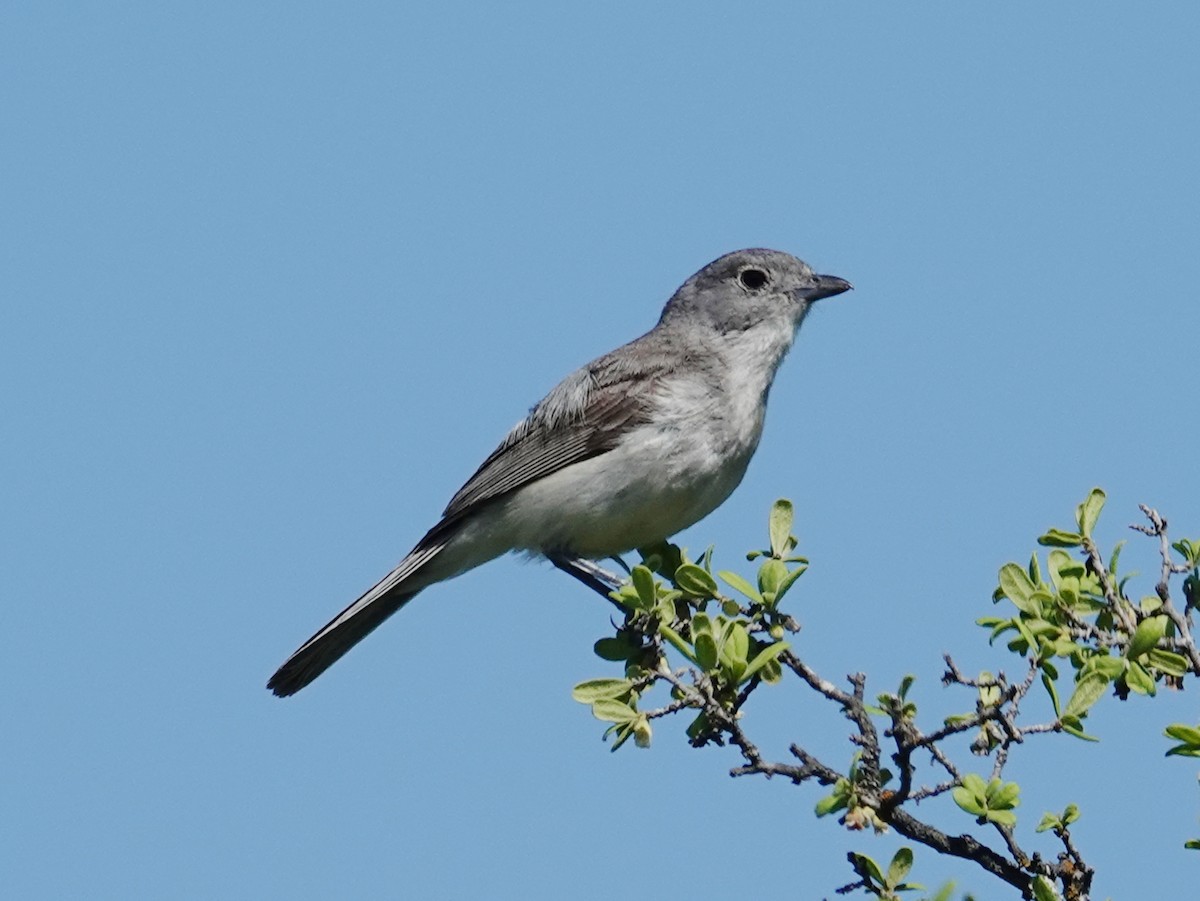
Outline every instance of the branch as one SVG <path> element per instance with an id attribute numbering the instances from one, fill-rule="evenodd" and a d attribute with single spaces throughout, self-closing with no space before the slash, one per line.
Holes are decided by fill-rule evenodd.
<path id="1" fill-rule="evenodd" d="M 925 845 L 941 853 L 961 858 L 975 863 L 1024 893 L 1030 883 L 1030 876 L 1015 863 L 969 835 L 952 836 L 916 819 L 902 809 L 896 809 L 889 812 L 887 820 L 901 835 Z"/>

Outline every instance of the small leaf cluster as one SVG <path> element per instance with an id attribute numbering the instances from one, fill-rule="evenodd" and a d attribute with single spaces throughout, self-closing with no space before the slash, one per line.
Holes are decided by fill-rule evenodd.
<path id="1" fill-rule="evenodd" d="M 908 875 L 912 868 L 914 859 L 912 850 L 907 847 L 900 847 L 894 854 L 885 872 L 873 858 L 861 853 L 851 852 L 849 858 L 854 871 L 862 880 L 859 886 L 867 893 L 883 901 L 900 901 L 900 893 L 925 889 L 923 885 L 906 881 Z"/>
<path id="2" fill-rule="evenodd" d="M 868 705 L 866 709 L 873 714 L 887 716 L 895 721 L 913 721 L 917 714 L 917 705 L 912 701 L 908 699 L 908 694 L 915 681 L 915 675 L 907 674 L 902 678 L 899 688 L 895 694 L 882 693 L 877 696 L 878 706 L 872 706 Z"/>
<path id="3" fill-rule="evenodd" d="M 1074 804 L 1068 804 L 1061 814 L 1045 813 L 1036 828 L 1036 832 L 1052 831 L 1057 835 L 1062 836 L 1071 824 L 1079 819 L 1080 813 L 1078 807 Z"/>
<path id="4" fill-rule="evenodd" d="M 1119 543 L 1105 566 L 1100 565 L 1092 535 L 1105 501 L 1104 491 L 1094 488 L 1076 510 L 1077 530 L 1051 529 L 1039 538 L 1039 544 L 1053 548 L 1047 556 L 1048 581 L 1044 578 L 1036 553 L 1026 567 L 1009 562 L 1000 569 L 994 601 L 1006 599 L 1017 609 L 1013 617 L 984 617 L 977 622 L 991 631 L 991 640 L 1011 632 L 1008 650 L 1036 660 L 1062 729 L 1081 739 L 1095 740 L 1083 732 L 1082 719 L 1111 685 L 1120 698 L 1131 693 L 1154 695 L 1158 680 L 1182 677 L 1188 670 L 1187 659 L 1170 649 L 1175 629 L 1168 616 L 1159 612 L 1163 601 L 1150 596 L 1135 604 L 1124 594 L 1128 577 L 1118 580 Z M 1059 675 L 1055 659 L 1065 659 L 1074 670 L 1074 684 L 1067 704 L 1061 705 L 1056 684 Z M 1073 558 L 1064 548 L 1083 548 L 1084 560 Z"/>
<path id="5" fill-rule="evenodd" d="M 751 551 L 746 555 L 749 562 L 761 558 L 755 585 L 734 572 L 722 569 L 718 574 L 722 580 L 745 598 L 748 603 L 745 607 L 729 598 L 722 599 L 722 610 L 729 615 L 742 614 L 755 624 L 763 624 L 774 640 L 780 640 L 786 631 L 796 631 L 795 621 L 779 612 L 779 605 L 783 598 L 808 568 L 808 558 L 792 554 L 798 542 L 791 533 L 794 517 L 793 503 L 785 499 L 779 499 L 773 504 L 768 523 L 769 549 Z"/>
<path id="6" fill-rule="evenodd" d="M 874 806 L 864 802 L 863 794 L 873 794 L 864 783 L 864 774 L 859 765 L 858 754 L 848 770 L 848 775 L 837 779 L 830 794 L 819 800 L 815 806 L 816 817 L 823 817 L 841 810 L 847 811 L 839 820 L 848 829 L 855 831 L 871 828 L 878 833 L 886 832 L 887 826 L 877 816 Z M 891 772 L 885 769 L 880 772 L 880 785 L 886 785 L 892 778 Z"/>
<path id="7" fill-rule="evenodd" d="M 1166 752 L 1166 756 L 1177 756 L 1200 757 L 1200 726 L 1192 726 L 1177 723 L 1166 727 L 1165 732 L 1166 736 L 1175 740 L 1180 743 L 1171 748 Z"/>
<path id="8" fill-rule="evenodd" d="M 1012 827 L 1016 822 L 1016 816 L 1013 810 L 1019 805 L 1019 786 L 1015 783 L 1006 783 L 997 778 L 986 782 L 978 774 L 968 773 L 961 778 L 960 785 L 954 788 L 951 795 L 956 804 L 966 812 L 976 817 L 979 824 L 991 822 L 1001 826 Z"/>
<path id="9" fill-rule="evenodd" d="M 594 716 L 601 721 L 611 723 L 604 736 L 616 735 L 612 750 L 619 748 L 632 736 L 639 747 L 649 747 L 652 733 L 648 717 L 637 710 L 638 688 L 634 680 L 609 678 L 591 680 L 578 684 L 572 691 L 573 700 L 590 705 Z"/>
<path id="10" fill-rule="evenodd" d="M 733 572 L 722 571 L 717 575 L 743 597 L 743 601 L 725 596 L 711 570 L 711 549 L 693 563 L 682 549 L 667 543 L 642 550 L 642 562 L 631 569 L 630 578 L 609 596 L 627 612 L 615 635 L 597 641 L 594 652 L 604 660 L 625 662 L 626 679 L 598 679 L 579 684 L 572 694 L 578 702 L 589 704 L 595 717 L 612 724 L 604 736 L 615 735 L 614 751 L 632 736 L 639 747 L 647 747 L 651 737 L 650 719 L 659 713 L 639 711 L 638 701 L 657 680 L 671 681 L 667 649 L 676 651 L 697 678 L 704 680 L 705 692 L 732 716 L 748 691 L 761 682 L 774 683 L 782 679 L 780 656 L 790 648 L 783 635 L 798 628 L 792 619 L 779 611 L 778 604 L 808 566 L 806 559 L 791 555 L 798 541 L 791 533 L 793 513 L 791 502 L 780 500 L 773 506 L 769 523 L 770 549 L 750 553 L 750 560 L 761 558 L 755 585 Z M 704 744 L 719 733 L 698 696 L 686 693 L 676 681 L 671 692 L 676 707 L 702 708 L 686 731 L 693 744 Z"/>

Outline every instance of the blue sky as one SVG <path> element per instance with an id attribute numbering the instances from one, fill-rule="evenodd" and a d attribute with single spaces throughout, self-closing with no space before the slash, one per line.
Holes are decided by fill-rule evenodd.
<path id="1" fill-rule="evenodd" d="M 1091 485 L 1110 492 L 1101 540 L 1121 539 L 1142 501 L 1162 508 L 1180 535 L 1200 535 L 1195 395 L 1200 233 L 1199 14 L 1190 4 L 1124 5 L 653 4 L 537 4 L 11 4 L 0 13 L 0 385 L 0 540 L 6 613 L 3 873 L 13 898 L 180 898 L 724 898 L 751 885 L 765 897 L 822 898 L 847 880 L 846 849 L 887 857 L 898 842 L 850 835 L 811 814 L 819 790 L 728 778 L 731 752 L 687 749 L 678 726 L 662 725 L 652 750 L 611 753 L 569 687 L 610 671 L 589 649 L 607 628 L 608 606 L 549 568 L 506 558 L 427 592 L 304 693 L 285 703 L 263 690 L 268 675 L 301 640 L 395 564 L 514 421 L 566 372 L 649 328 L 672 290 L 703 263 L 739 246 L 776 246 L 857 285 L 810 316 L 774 388 L 764 441 L 739 492 L 680 540 L 731 567 L 761 541 L 771 500 L 790 496 L 811 568 L 791 603 L 805 626 L 797 649 L 830 679 L 863 668 L 878 692 L 913 671 L 927 723 L 965 703 L 939 688 L 940 653 L 952 650 L 967 669 L 1020 669 L 979 631 L 1000 564 L 1026 558 L 1044 527 L 1064 524 Z M 1195 765 L 1164 757 L 1163 724 L 1200 719 L 1191 694 L 1103 705 L 1089 723 L 1100 745 L 1048 739 L 1013 755 L 1028 846 L 1053 851 L 1031 833 L 1041 811 L 1079 802 L 1078 844 L 1101 867 L 1097 898 L 1172 895 L 1200 860 L 1180 846 L 1200 831 Z M 791 687 L 764 693 L 746 723 L 776 755 L 800 739 L 842 761 L 845 723 Z M 984 876 L 919 852 L 915 878 L 1002 896 Z M 1153 547 L 1134 538 L 1125 558 L 1154 573 Z"/>

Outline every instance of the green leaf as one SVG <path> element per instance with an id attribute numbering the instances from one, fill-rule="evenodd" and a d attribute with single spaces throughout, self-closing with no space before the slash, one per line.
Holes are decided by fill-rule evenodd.
<path id="1" fill-rule="evenodd" d="M 791 549 L 790 539 L 794 516 L 793 504 L 788 499 L 777 499 L 773 505 L 769 519 L 769 532 L 772 555 L 778 558 L 784 557 Z"/>
<path id="2" fill-rule="evenodd" d="M 633 610 L 640 610 L 640 600 L 634 587 L 627 583 L 622 585 L 619 589 L 609 593 L 609 597 L 616 601 L 626 608 Z"/>
<path id="3" fill-rule="evenodd" d="M 999 585 L 1005 596 L 1022 611 L 1032 616 L 1040 614 L 1040 606 L 1032 601 L 1032 597 L 1035 587 L 1024 569 L 1015 563 L 1007 563 L 999 570 Z"/>
<path id="4" fill-rule="evenodd" d="M 1030 562 L 1028 568 L 1028 574 L 1031 581 L 1034 585 L 1040 584 L 1042 580 L 1038 558 L 1036 553 L 1031 555 Z"/>
<path id="5" fill-rule="evenodd" d="M 1186 675 L 1190 669 L 1188 662 L 1183 656 L 1156 648 L 1154 648 L 1147 652 L 1147 662 L 1157 670 L 1171 676 L 1182 677 Z"/>
<path id="6" fill-rule="evenodd" d="M 1105 654 L 1089 657 L 1085 665 L 1084 673 L 1096 672 L 1111 681 L 1116 679 L 1125 673 L 1126 661 L 1122 658 Z"/>
<path id="7" fill-rule="evenodd" d="M 1067 805 L 1061 818 L 1064 825 L 1069 825 L 1079 819 L 1080 815 L 1079 808 L 1073 803 Z"/>
<path id="8" fill-rule="evenodd" d="M 691 646 L 676 632 L 667 625 L 660 623 L 658 631 L 676 650 L 693 664 L 700 665 L 695 652 Z"/>
<path id="9" fill-rule="evenodd" d="M 756 603 L 762 604 L 763 600 L 758 591 L 748 582 L 736 573 L 729 571 L 720 571 L 718 574 L 720 578 L 737 591 Z"/>
<path id="10" fill-rule="evenodd" d="M 1077 507 L 1077 524 L 1082 535 L 1090 538 L 1105 502 L 1106 494 L 1099 488 L 1093 488 L 1086 500 Z"/>
<path id="11" fill-rule="evenodd" d="M 1186 744 L 1200 748 L 1200 728 L 1180 723 L 1178 724 L 1172 724 L 1166 727 L 1164 734 L 1169 737 L 1185 743 Z"/>
<path id="12" fill-rule="evenodd" d="M 1053 707 L 1056 717 L 1061 718 L 1060 702 L 1054 681 L 1044 671 L 1041 676 L 1041 680 L 1051 699 Z"/>
<path id="13" fill-rule="evenodd" d="M 769 660 L 761 669 L 758 673 L 759 677 L 764 683 L 771 684 L 779 684 L 782 680 L 782 664 L 777 660 Z"/>
<path id="14" fill-rule="evenodd" d="M 1104 693 L 1110 681 L 1099 673 L 1093 672 L 1084 676 L 1077 683 L 1062 717 L 1082 717 Z"/>
<path id="15" fill-rule="evenodd" d="M 855 852 L 851 852 L 856 861 L 860 874 L 870 879 L 875 883 L 880 886 L 884 885 L 884 876 L 880 867 L 873 859 L 866 855 Z"/>
<path id="16" fill-rule="evenodd" d="M 1045 813 L 1042 817 L 1034 831 L 1040 833 L 1053 829 L 1061 828 L 1062 824 L 1060 817 L 1051 813 Z"/>
<path id="17" fill-rule="evenodd" d="M 621 636 L 598 639 L 594 646 L 594 653 L 602 659 L 613 662 L 627 660 L 634 650 L 629 641 Z"/>
<path id="18" fill-rule="evenodd" d="M 634 566 L 631 576 L 632 582 L 637 593 L 640 608 L 648 611 L 654 609 L 656 597 L 653 574 L 650 569 L 642 565 Z"/>
<path id="19" fill-rule="evenodd" d="M 599 699 L 592 704 L 592 713 L 598 720 L 620 724 L 631 723 L 638 717 L 638 712 L 625 703 L 611 699 Z"/>
<path id="20" fill-rule="evenodd" d="M 1091 742 L 1099 742 L 1098 738 L 1087 734 L 1082 731 L 1080 719 L 1077 717 L 1064 715 L 1060 720 L 1063 730 L 1069 734 L 1079 739 Z"/>
<path id="21" fill-rule="evenodd" d="M 989 644 L 993 644 L 995 640 L 1006 632 L 1016 628 L 1013 620 L 990 617 L 977 619 L 976 623 L 984 628 L 988 628 L 992 631 L 989 636 Z"/>
<path id="22" fill-rule="evenodd" d="M 1193 839 L 1185 842 L 1184 845 L 1185 849 L 1200 850 L 1200 840 Z"/>
<path id="23" fill-rule="evenodd" d="M 979 684 L 978 691 L 981 705 L 985 707 L 994 707 L 1000 703 L 1002 696 L 1000 687 L 995 681 L 993 674 L 987 671 L 982 671 L 977 680 Z"/>
<path id="24" fill-rule="evenodd" d="M 997 779 L 993 779 L 989 784 L 987 794 L 988 809 L 995 810 L 1011 809 L 1019 805 L 1019 785 L 1013 782 L 1003 783 Z"/>
<path id="25" fill-rule="evenodd" d="M 1038 543 L 1044 546 L 1057 547 L 1077 547 L 1083 544 L 1083 537 L 1077 533 L 1066 532 L 1058 529 L 1052 528 L 1046 533 L 1038 538 Z"/>
<path id="26" fill-rule="evenodd" d="M 767 558 L 760 566 L 758 572 L 758 581 L 759 589 L 765 599 L 768 595 L 773 598 L 777 595 L 779 587 L 788 575 L 787 567 L 782 561 L 774 558 Z"/>
<path id="27" fill-rule="evenodd" d="M 1169 619 L 1165 614 L 1144 618 L 1138 625 L 1129 643 L 1126 655 L 1131 660 L 1135 659 L 1146 653 L 1157 645 L 1158 641 L 1166 635 Z"/>
<path id="28" fill-rule="evenodd" d="M 896 886 L 903 881 L 913 866 L 913 851 L 907 847 L 901 847 L 896 852 L 889 865 L 887 875 L 887 885 Z"/>
<path id="29" fill-rule="evenodd" d="M 572 692 L 572 698 L 579 703 L 591 704 L 600 699 L 615 699 L 628 695 L 634 686 L 629 679 L 602 678 L 583 682 L 575 686 Z"/>
<path id="30" fill-rule="evenodd" d="M 673 623 L 677 615 L 675 604 L 675 600 L 682 595 L 677 591 L 670 591 L 661 596 L 655 609 L 654 613 L 661 622 Z"/>
<path id="31" fill-rule="evenodd" d="M 1173 756 L 1200 757 L 1200 748 L 1188 746 L 1180 745 L 1170 748 L 1165 754 L 1165 756 Z"/>
<path id="32" fill-rule="evenodd" d="M 773 607 L 778 607 L 779 603 L 783 597 L 792 586 L 806 571 L 808 567 L 804 564 L 790 571 L 786 577 L 779 584 L 774 597 Z"/>
<path id="33" fill-rule="evenodd" d="M 715 639 L 709 632 L 702 632 L 696 635 L 694 642 L 696 662 L 706 672 L 713 670 L 716 666 L 718 661 L 718 651 Z"/>
<path id="34" fill-rule="evenodd" d="M 1060 549 L 1054 549 L 1047 556 L 1048 566 L 1052 582 L 1057 586 L 1063 574 L 1075 575 L 1074 569 L 1078 564 L 1069 554 Z"/>
<path id="35" fill-rule="evenodd" d="M 1114 547 L 1110 559 L 1108 567 L 1110 576 L 1116 576 L 1118 571 L 1118 565 L 1119 559 L 1122 549 L 1126 542 L 1121 539 Z"/>
<path id="36" fill-rule="evenodd" d="M 820 799 L 815 806 L 815 816 L 822 817 L 847 807 L 847 795 L 835 793 Z"/>
<path id="37" fill-rule="evenodd" d="M 966 812 L 975 816 L 982 816 L 985 812 L 985 807 L 972 793 L 961 787 L 957 787 L 952 790 L 952 797 L 956 804 Z"/>
<path id="38" fill-rule="evenodd" d="M 1010 827 L 1015 826 L 1017 819 L 1016 815 L 1010 810 L 998 810 L 994 811 L 989 811 L 986 815 L 986 819 L 999 825 Z"/>
<path id="39" fill-rule="evenodd" d="M 1027 650 L 1031 651 L 1036 649 L 1038 645 L 1035 637 L 1028 625 L 1024 620 L 1018 618 L 1010 620 L 1023 640 Z M 1011 649 L 1012 643 L 1009 644 Z"/>
<path id="40" fill-rule="evenodd" d="M 682 551 L 678 546 L 664 540 L 651 545 L 640 547 L 638 551 L 642 558 L 642 564 L 656 574 L 671 578 L 676 569 L 683 563 Z"/>
<path id="41" fill-rule="evenodd" d="M 728 623 L 724 631 L 724 638 L 720 647 L 720 660 L 725 669 L 727 680 L 734 685 L 740 684 L 747 665 L 747 658 L 749 650 L 749 638 L 745 627 L 739 622 Z"/>
<path id="42" fill-rule="evenodd" d="M 1079 650 L 1079 646 L 1074 643 L 1070 638 L 1061 634 L 1051 642 L 1054 656 L 1061 657 L 1071 657 Z"/>
<path id="43" fill-rule="evenodd" d="M 742 675 L 741 683 L 749 681 L 756 673 L 770 662 L 774 660 L 790 646 L 787 642 L 781 641 L 770 644 L 761 649 L 751 662 L 747 666 Z"/>
<path id="44" fill-rule="evenodd" d="M 1156 695 L 1156 685 L 1155 680 L 1139 662 L 1130 662 L 1125 674 L 1125 680 L 1130 689 L 1142 695 L 1151 696 Z"/>
<path id="45" fill-rule="evenodd" d="M 675 572 L 675 583 L 684 591 L 690 595 L 701 598 L 711 598 L 716 596 L 718 592 L 718 586 L 711 574 L 695 564 L 684 563 Z"/>
<path id="46" fill-rule="evenodd" d="M 952 797 L 956 804 L 965 811 L 979 817 L 987 811 L 987 785 L 981 777 L 974 773 L 970 773 L 963 776 L 960 785 L 952 790 Z"/>
<path id="47" fill-rule="evenodd" d="M 690 723 L 685 732 L 688 738 L 694 740 L 707 731 L 709 727 L 709 721 L 707 715 L 702 712 Z"/>
<path id="48" fill-rule="evenodd" d="M 749 636 L 745 627 L 740 622 L 734 621 L 725 626 L 725 640 L 722 646 L 722 654 L 727 655 L 730 660 L 739 661 L 744 665 L 749 653 Z"/>
<path id="49" fill-rule="evenodd" d="M 1064 584 L 1060 591 L 1060 595 L 1063 605 L 1069 609 L 1074 609 L 1080 604 L 1080 597 L 1078 584 L 1077 580 L 1071 580 L 1072 584 Z"/>
<path id="50" fill-rule="evenodd" d="M 609 749 L 610 753 L 616 751 L 628 741 L 632 736 L 632 724 L 613 724 L 608 727 L 602 735 L 602 740 L 607 742 L 611 736 L 615 736 L 616 739 L 614 743 Z"/>
<path id="51" fill-rule="evenodd" d="M 1044 875 L 1038 875 L 1031 882 L 1032 895 L 1035 901 L 1061 901 L 1060 897 L 1053 885 Z"/>
<path id="52" fill-rule="evenodd" d="M 1194 568 L 1200 565 L 1200 542 L 1184 538 L 1170 545 L 1184 558 L 1188 565 Z"/>

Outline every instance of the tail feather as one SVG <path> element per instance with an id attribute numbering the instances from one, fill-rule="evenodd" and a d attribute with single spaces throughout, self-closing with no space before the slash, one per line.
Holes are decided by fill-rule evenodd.
<path id="1" fill-rule="evenodd" d="M 291 696 L 307 686 L 419 592 L 424 584 L 411 586 L 411 577 L 441 549 L 442 545 L 422 548 L 420 545 L 387 576 L 350 605 L 310 638 L 285 661 L 268 681 L 267 688 L 280 697 Z"/>

